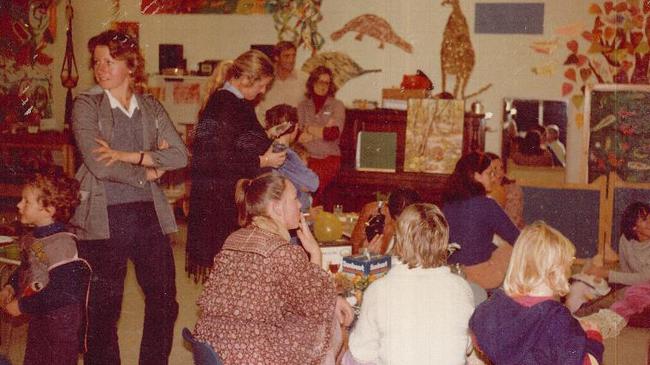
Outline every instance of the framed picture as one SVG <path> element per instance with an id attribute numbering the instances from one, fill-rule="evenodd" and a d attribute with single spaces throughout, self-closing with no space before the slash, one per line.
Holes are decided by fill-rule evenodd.
<path id="1" fill-rule="evenodd" d="M 210 76 L 214 70 L 218 65 L 220 61 L 218 60 L 208 60 L 200 62 L 199 61 L 198 68 L 198 74 L 201 76 Z"/>
<path id="2" fill-rule="evenodd" d="M 464 123 L 464 100 L 409 99 L 408 104 L 405 154 L 404 171 L 448 174 L 452 172 L 457 161 L 462 156 L 463 127 Z"/>
<path id="3" fill-rule="evenodd" d="M 587 182 L 591 182 L 599 176 L 615 172 L 623 181 L 632 182 L 650 182 L 650 122 L 650 85 L 626 84 L 597 84 L 586 90 L 585 101 L 585 120 L 584 137 L 587 157 Z"/>

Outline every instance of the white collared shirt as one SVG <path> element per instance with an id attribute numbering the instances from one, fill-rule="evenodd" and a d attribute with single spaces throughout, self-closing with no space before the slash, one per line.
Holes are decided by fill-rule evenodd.
<path id="1" fill-rule="evenodd" d="M 138 102 L 136 97 L 132 93 L 131 98 L 129 104 L 129 110 L 125 109 L 123 105 L 106 89 L 104 91 L 107 95 L 112 109 L 118 108 L 126 115 L 131 118 L 136 109 L 139 108 Z"/>

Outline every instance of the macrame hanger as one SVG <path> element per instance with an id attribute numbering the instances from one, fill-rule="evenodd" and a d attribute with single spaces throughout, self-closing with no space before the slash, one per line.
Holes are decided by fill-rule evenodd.
<path id="1" fill-rule="evenodd" d="M 71 0 L 68 0 L 66 7 L 66 17 L 68 22 L 66 34 L 66 48 L 60 76 L 63 87 L 68 89 L 66 97 L 64 125 L 64 129 L 68 130 L 71 122 L 71 116 L 73 103 L 72 92 L 72 88 L 76 87 L 79 79 L 77 67 L 74 52 L 72 36 L 72 30 L 73 8 L 71 4 Z"/>

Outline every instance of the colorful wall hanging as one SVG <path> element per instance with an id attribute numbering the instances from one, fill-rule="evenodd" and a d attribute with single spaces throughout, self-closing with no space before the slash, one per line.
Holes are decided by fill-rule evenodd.
<path id="1" fill-rule="evenodd" d="M 451 173 L 462 153 L 462 147 L 464 115 L 464 102 L 459 100 L 416 99 L 408 99 L 404 171 L 435 173 Z"/>
<path id="2" fill-rule="evenodd" d="M 204 14 L 208 13 L 217 14 L 258 14 L 273 13 L 277 8 L 278 0 L 141 0 L 141 5 L 140 7 L 142 14 Z"/>
<path id="3" fill-rule="evenodd" d="M 597 84 L 587 90 L 585 98 L 585 105 L 586 125 L 584 138 L 589 141 L 588 167 L 588 182 L 592 181 L 601 175 L 607 175 L 611 172 L 616 172 L 623 181 L 632 182 L 650 182 L 650 122 L 650 85 Z"/>
<path id="4" fill-rule="evenodd" d="M 361 41 L 364 35 L 366 35 L 374 38 L 380 41 L 379 48 L 383 49 L 385 43 L 393 44 L 408 53 L 413 53 L 412 45 L 407 42 L 396 34 L 389 23 L 384 19 L 376 15 L 370 14 L 364 14 L 354 18 L 348 22 L 340 29 L 331 34 L 331 39 L 335 41 L 339 39 L 348 32 L 357 32 L 355 39 Z"/>
<path id="5" fill-rule="evenodd" d="M 52 118 L 51 72 L 50 67 L 53 59 L 43 51 L 48 44 L 53 42 L 56 29 L 56 3 L 52 0 L 0 0 L 0 32 L 0 63 L 3 67 L 3 71 L 0 76 L 0 129 L 8 129 L 30 125 L 39 126 L 42 119 Z"/>
<path id="6" fill-rule="evenodd" d="M 629 0 L 616 2 L 606 1 L 601 5 L 593 3 L 588 7 L 588 13 L 594 17 L 592 29 L 583 31 L 580 38 L 569 40 L 566 44 L 569 54 L 563 64 L 566 68 L 565 77 L 562 87 L 562 96 L 583 95 L 585 87 L 598 83 L 637 84 L 650 84 L 648 74 L 650 63 L 650 48 L 646 20 L 650 15 L 650 2 L 638 0 Z M 580 44 L 586 42 L 586 46 Z"/>
<path id="7" fill-rule="evenodd" d="M 339 90 L 345 83 L 351 79 L 368 73 L 381 72 L 381 69 L 375 69 L 365 70 L 347 55 L 339 52 L 323 52 L 309 58 L 302 66 L 302 71 L 309 73 L 317 67 L 322 65 L 332 70 L 334 78 L 334 82 Z"/>
<path id="8" fill-rule="evenodd" d="M 475 56 L 466 19 L 459 5 L 459 0 L 443 0 L 442 5 L 450 5 L 452 10 L 444 30 L 441 51 L 442 92 L 446 92 L 447 80 L 448 76 L 454 75 L 456 80 L 453 93 L 455 99 L 463 99 L 475 96 L 488 89 L 492 84 L 485 86 L 478 91 L 469 95 L 465 95 L 465 90 L 473 69 L 475 62 Z"/>
<path id="9" fill-rule="evenodd" d="M 302 45 L 311 51 L 313 56 L 317 51 L 321 49 L 325 41 L 323 37 L 318 31 L 318 23 L 323 19 L 320 9 L 322 0 L 275 0 L 277 11 L 274 12 L 273 17 L 275 24 L 274 26 L 278 34 L 278 40 L 283 41 L 290 41 L 298 46 Z"/>

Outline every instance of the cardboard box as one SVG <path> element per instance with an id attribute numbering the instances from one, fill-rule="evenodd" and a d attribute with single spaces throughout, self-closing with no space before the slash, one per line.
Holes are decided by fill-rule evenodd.
<path id="1" fill-rule="evenodd" d="M 388 272 L 391 266 L 391 256 L 385 255 L 372 255 L 368 257 L 361 255 L 349 256 L 343 258 L 342 271 L 347 274 L 354 275 L 360 275 L 367 276 L 372 274 L 380 276 Z"/>
<path id="2" fill-rule="evenodd" d="M 414 98 L 418 99 L 425 98 L 429 97 L 429 91 L 425 89 L 410 89 L 392 88 L 382 89 L 382 108 L 391 109 L 403 110 L 407 110 L 407 101 Z"/>
<path id="3" fill-rule="evenodd" d="M 411 98 L 427 98 L 429 95 L 429 91 L 425 89 L 411 89 L 391 88 L 387 88 L 382 90 L 382 99 L 407 100 Z"/>

